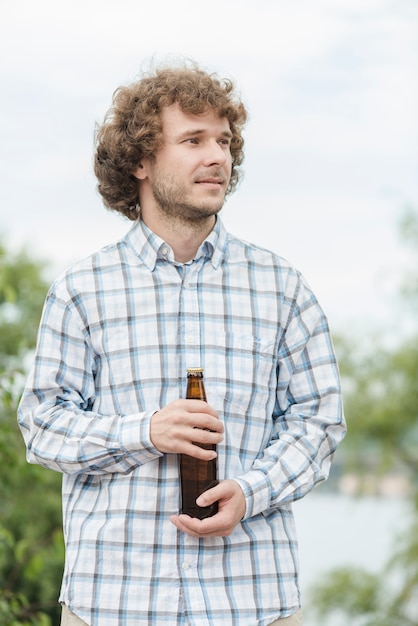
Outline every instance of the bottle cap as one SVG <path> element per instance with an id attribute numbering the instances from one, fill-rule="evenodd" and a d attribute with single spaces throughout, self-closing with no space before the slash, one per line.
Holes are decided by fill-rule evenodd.
<path id="1" fill-rule="evenodd" d="M 200 367 L 197 367 L 193 368 L 187 368 L 186 371 L 188 373 L 203 373 L 204 369 L 205 368 Z"/>

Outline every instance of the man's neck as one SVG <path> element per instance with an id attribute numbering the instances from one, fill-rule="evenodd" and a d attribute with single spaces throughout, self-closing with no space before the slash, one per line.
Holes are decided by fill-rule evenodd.
<path id="1" fill-rule="evenodd" d="M 156 219 L 155 216 L 142 215 L 142 219 L 147 227 L 153 232 L 164 240 L 172 249 L 174 254 L 175 260 L 181 263 L 185 263 L 195 258 L 197 251 L 202 243 L 213 229 L 217 218 L 213 215 L 195 222 L 185 222 L 184 220 L 166 219 Z"/>

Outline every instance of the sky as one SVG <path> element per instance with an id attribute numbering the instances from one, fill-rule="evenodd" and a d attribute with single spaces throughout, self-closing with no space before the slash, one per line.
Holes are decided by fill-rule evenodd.
<path id="1" fill-rule="evenodd" d="M 208 70 L 233 79 L 250 115 L 245 134 L 244 178 L 238 190 L 228 199 L 221 213 L 226 226 L 232 233 L 284 256 L 305 274 L 327 314 L 333 331 L 357 334 L 369 329 L 397 337 L 407 322 L 407 314 L 397 299 L 398 286 L 413 259 L 400 239 L 397 225 L 406 206 L 418 208 L 418 4 L 413 0 L 219 0 L 199 4 L 188 0 L 141 2 L 129 0 L 0 0 L 0 74 L 2 95 L 0 102 L 0 232 L 10 249 L 24 249 L 37 258 L 48 260 L 50 280 L 70 264 L 124 235 L 131 224 L 103 208 L 92 170 L 94 126 L 102 121 L 117 87 L 135 80 L 151 61 L 189 57 Z"/>

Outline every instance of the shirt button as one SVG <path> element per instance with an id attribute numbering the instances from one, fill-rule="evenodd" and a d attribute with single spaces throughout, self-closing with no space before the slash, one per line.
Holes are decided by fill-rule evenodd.
<path id="1" fill-rule="evenodd" d="M 165 257 L 168 253 L 168 248 L 164 246 L 161 250 L 162 253 Z"/>
<path id="2" fill-rule="evenodd" d="M 182 567 L 184 570 L 188 570 L 190 566 L 188 562 L 183 562 Z"/>
<path id="3" fill-rule="evenodd" d="M 189 282 L 185 282 L 184 285 L 184 287 L 185 289 L 189 289 L 190 285 L 190 284 Z"/>
<path id="4" fill-rule="evenodd" d="M 187 335 L 185 339 L 186 343 L 188 344 L 192 344 L 193 342 L 193 336 L 191 335 Z"/>

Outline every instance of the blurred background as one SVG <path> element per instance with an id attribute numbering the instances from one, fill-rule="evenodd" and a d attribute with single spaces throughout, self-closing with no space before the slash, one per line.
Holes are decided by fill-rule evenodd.
<path id="1" fill-rule="evenodd" d="M 415 0 L 261 0 L 255 4 L 245 0 L 216 1 L 203 5 L 188 1 L 78 0 L 1 0 L 0 7 L 0 358 L 0 624 L 58 625 L 57 603 L 63 559 L 60 500 L 60 475 L 25 463 L 23 443 L 15 425 L 15 411 L 33 349 L 42 304 L 49 282 L 70 264 L 123 235 L 131 225 L 103 208 L 92 171 L 94 130 L 110 106 L 114 89 L 135 79 L 152 62 L 187 57 L 198 61 L 204 68 L 234 80 L 249 110 L 243 182 L 221 212 L 230 232 L 283 255 L 305 274 L 329 317 L 343 376 L 349 434 L 336 456 L 331 479 L 295 507 L 301 547 L 302 590 L 306 626 L 393 626 L 418 625 L 418 313 L 418 6 Z"/>

